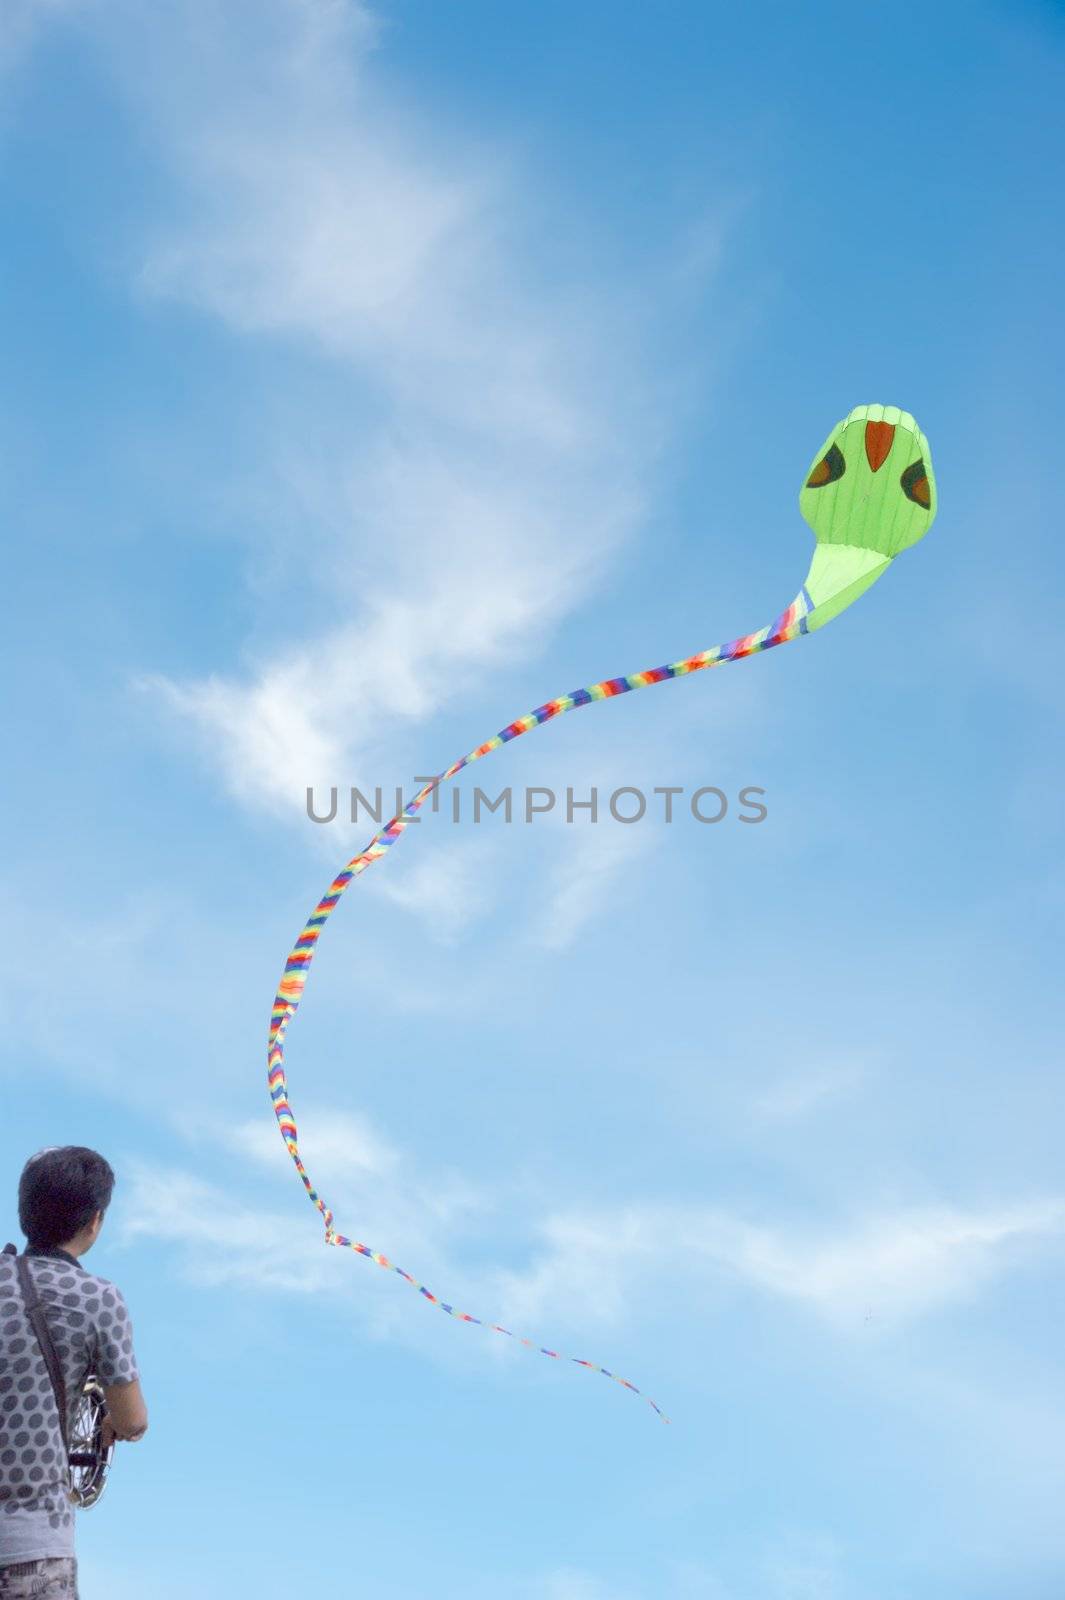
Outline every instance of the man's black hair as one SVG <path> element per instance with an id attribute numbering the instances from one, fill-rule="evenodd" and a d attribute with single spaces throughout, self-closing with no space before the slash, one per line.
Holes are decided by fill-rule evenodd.
<path id="1" fill-rule="evenodd" d="M 68 1242 L 87 1225 L 98 1211 L 107 1211 L 115 1181 L 113 1169 L 104 1158 L 89 1148 L 72 1146 L 47 1149 L 30 1158 L 21 1174 L 18 1197 L 20 1226 L 30 1246 L 39 1249 L 53 1249 Z"/>

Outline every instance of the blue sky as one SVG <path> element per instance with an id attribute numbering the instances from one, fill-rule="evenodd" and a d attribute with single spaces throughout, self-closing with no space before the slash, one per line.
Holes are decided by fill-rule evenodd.
<path id="1" fill-rule="evenodd" d="M 1052 1600 L 1065 1582 L 1060 1114 L 1061 747 L 1059 709 L 1061 258 L 1065 17 L 1054 4 L 522 6 L 251 0 L 13 0 L 0 27 L 4 255 L 3 494 L 12 540 L 6 574 L 5 1069 L 10 1105 L 7 1233 L 20 1161 L 41 1144 L 88 1142 L 111 1156 L 120 1186 L 92 1267 L 122 1284 L 132 1307 L 153 1427 L 79 1531 L 85 1598 L 308 1594 L 586 1600 Z M 429 820 L 348 894 L 325 936 L 287 1054 L 304 1155 L 345 1232 L 385 1251 L 456 1304 L 624 1373 L 663 1404 L 670 1428 L 618 1388 L 442 1318 L 368 1263 L 327 1249 L 276 1133 L 263 1084 L 266 1020 L 280 966 L 310 907 L 368 830 L 306 819 L 306 785 L 409 785 L 552 694 L 689 653 L 767 622 L 793 597 L 810 555 L 795 496 L 810 456 L 837 418 L 871 400 L 911 409 L 932 441 L 942 505 L 934 532 L 836 625 L 799 647 L 573 715 L 491 758 L 483 785 L 764 787 L 766 823 L 482 824 Z"/>

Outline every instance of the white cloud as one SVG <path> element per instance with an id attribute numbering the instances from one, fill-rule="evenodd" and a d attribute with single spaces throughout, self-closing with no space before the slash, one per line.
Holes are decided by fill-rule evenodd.
<path id="1" fill-rule="evenodd" d="M 529 1600 L 653 1600 L 748 1600 L 852 1600 L 858 1591 L 845 1580 L 841 1547 L 837 1540 L 811 1530 L 781 1529 L 756 1555 L 738 1587 L 726 1580 L 707 1562 L 695 1562 L 674 1556 L 663 1561 L 652 1585 L 641 1581 L 636 1588 L 605 1579 L 589 1571 L 567 1567 L 553 1570 L 533 1580 L 528 1587 Z"/>
<path id="2" fill-rule="evenodd" d="M 322 1220 L 307 1200 L 273 1117 L 232 1126 L 207 1120 L 214 1141 L 228 1159 L 253 1165 L 275 1181 L 264 1204 L 262 1184 L 243 1165 L 240 1180 L 217 1182 L 180 1168 L 132 1161 L 124 1178 L 118 1228 L 123 1239 L 156 1238 L 173 1247 L 181 1273 L 194 1282 L 238 1285 L 269 1293 L 294 1291 L 339 1299 L 359 1313 L 375 1337 L 404 1324 L 409 1290 L 399 1281 L 367 1290 L 364 1273 L 351 1271 L 346 1252 L 325 1246 Z M 454 1240 L 474 1236 L 495 1207 L 492 1198 L 455 1171 L 441 1166 L 429 1173 L 385 1137 L 365 1117 L 303 1101 L 297 1106 L 301 1155 L 321 1195 L 334 1212 L 336 1230 L 388 1255 L 444 1296 L 475 1292 L 455 1255 Z M 418 1318 L 404 1334 L 415 1342 L 429 1336 Z"/>
<path id="3" fill-rule="evenodd" d="M 844 1593 L 851 1593 L 849 1585 L 844 1589 L 838 1541 L 822 1535 L 806 1533 L 792 1535 L 781 1539 L 779 1548 L 768 1555 L 764 1563 L 764 1592 L 778 1600 L 843 1600 Z"/>
<path id="4" fill-rule="evenodd" d="M 302 1293 L 339 1299 L 359 1310 L 376 1336 L 390 1330 L 408 1309 L 399 1298 L 410 1291 L 396 1282 L 394 1297 L 367 1290 L 363 1276 L 351 1273 L 346 1252 L 326 1247 L 320 1219 L 307 1202 L 280 1207 L 253 1202 L 236 1192 L 181 1169 L 133 1161 L 124 1177 L 118 1233 L 126 1243 L 145 1238 L 171 1245 L 182 1274 L 191 1281 L 214 1285 L 228 1284 L 270 1293 Z M 301 1151 L 335 1214 L 338 1231 L 384 1252 L 437 1288 L 444 1288 L 450 1236 L 477 1207 L 478 1195 L 465 1181 L 445 1174 L 434 1187 L 418 1183 L 385 1144 L 379 1144 L 357 1120 L 300 1114 L 301 1130 L 311 1128 Z M 244 1126 L 229 1145 L 269 1165 L 266 1139 Z M 299 1186 L 279 1134 L 274 1130 L 277 1169 L 286 1168 L 290 1197 Z"/>
<path id="5" fill-rule="evenodd" d="M 536 901 L 528 927 L 533 944 L 555 952 L 570 947 L 615 898 L 621 884 L 662 841 L 654 800 L 647 804 L 655 780 L 653 774 L 669 748 L 668 739 L 635 738 L 615 725 L 612 734 L 604 728 L 604 738 L 569 746 L 564 756 L 556 750 L 538 762 L 539 781 L 553 796 L 553 807 L 536 821 L 537 830 L 545 830 L 549 848 L 548 864 L 537 876 Z M 610 811 L 611 797 L 622 788 L 637 788 L 645 799 L 646 813 L 636 822 L 618 822 Z M 638 796 L 628 793 L 617 797 L 617 814 L 623 817 L 637 816 L 640 808 Z M 595 822 L 587 807 L 594 794 Z"/>
<path id="6" fill-rule="evenodd" d="M 0 11 L 0 71 L 13 69 L 31 48 L 39 32 L 57 17 L 73 9 L 79 0 L 6 0 Z"/>
<path id="7" fill-rule="evenodd" d="M 315 420 L 287 415 L 282 396 L 264 403 L 264 418 L 284 419 L 278 494 L 289 498 L 286 528 L 303 520 L 321 597 L 322 628 L 314 638 L 279 632 L 245 676 L 147 684 L 192 727 L 238 802 L 301 816 L 306 785 L 355 781 L 398 728 L 433 717 L 453 696 L 541 643 L 546 631 L 583 598 L 642 513 L 648 469 L 661 437 L 648 376 L 637 372 L 632 308 L 603 281 L 563 282 L 549 266 L 551 230 L 573 230 L 577 218 L 545 215 L 530 177 L 484 137 L 475 140 L 405 99 L 374 63 L 375 25 L 363 6 L 272 1 L 197 25 L 195 56 L 175 35 L 164 81 L 139 102 L 174 173 L 175 195 L 144 256 L 139 280 L 147 295 L 191 305 L 244 337 L 280 341 L 294 361 L 328 360 L 349 377 L 356 422 L 311 470 L 293 436 L 315 434 Z M 137 81 L 144 80 L 143 50 L 161 47 L 139 33 Z M 258 43 L 249 53 L 240 23 L 251 18 Z M 335 376 L 317 423 L 335 409 Z"/>
<path id="8" fill-rule="evenodd" d="M 1033 1241 L 1060 1238 L 1065 1228 L 1065 1200 L 1054 1199 L 985 1210 L 966 1211 L 949 1207 L 903 1210 L 856 1224 L 839 1235 L 806 1240 L 773 1235 L 765 1230 L 746 1231 L 725 1245 L 742 1275 L 772 1292 L 807 1303 L 827 1320 L 847 1326 L 862 1320 L 871 1307 L 880 1323 L 899 1323 L 927 1314 L 955 1301 L 970 1299 L 1011 1264 L 1015 1250 Z"/>
<path id="9" fill-rule="evenodd" d="M 417 859 L 412 866 L 383 873 L 375 879 L 375 886 L 381 895 L 400 908 L 417 914 L 427 925 L 434 937 L 444 942 L 451 940 L 488 909 L 492 901 L 492 882 L 488 869 L 495 852 L 489 843 L 477 842 L 446 846 L 435 842 L 431 851 Z"/>
<path id="10" fill-rule="evenodd" d="M 904 1209 L 815 1229 L 753 1223 L 721 1209 L 686 1207 L 634 1207 L 593 1217 L 555 1216 L 540 1227 L 546 1245 L 528 1271 L 501 1274 L 507 1316 L 529 1322 L 617 1321 L 643 1278 L 683 1261 L 689 1283 L 735 1284 L 800 1304 L 842 1331 L 861 1325 L 872 1312 L 878 1328 L 896 1326 L 973 1297 L 1009 1268 L 1019 1251 L 1036 1244 L 1059 1244 L 1065 1229 L 1065 1199 L 1051 1199 L 986 1210 L 934 1207 Z"/>
<path id="11" fill-rule="evenodd" d="M 228 946 L 218 954 L 212 983 L 194 983 L 203 962 L 188 952 L 202 950 L 210 922 L 191 913 L 187 902 L 173 885 L 161 880 L 150 885 L 150 892 L 122 890 L 111 895 L 109 904 L 88 914 L 65 905 L 49 922 L 44 960 L 38 938 L 26 938 L 26 930 L 39 925 L 39 889 L 20 892 L 0 886 L 0 920 L 8 934 L 8 953 L 0 979 L 0 1000 L 7 1027 L 31 1048 L 81 1083 L 141 1106 L 165 1095 L 155 1073 L 144 1071 L 146 1018 L 153 1036 L 168 1032 L 175 1038 L 187 1028 L 189 990 L 196 985 L 199 1026 L 224 1049 L 232 1039 L 240 1002 L 233 999 L 244 949 Z"/>
<path id="12" fill-rule="evenodd" d="M 334 1283 L 329 1252 L 322 1248 L 321 1239 L 292 1212 L 271 1212 L 235 1201 L 233 1196 L 193 1174 L 156 1165 L 131 1164 L 125 1176 L 118 1236 L 127 1242 L 145 1238 L 178 1247 L 186 1276 L 205 1284 L 225 1283 L 284 1292 L 322 1293 Z"/>
<path id="13" fill-rule="evenodd" d="M 635 1208 L 590 1219 L 569 1216 L 549 1218 L 536 1230 L 546 1244 L 529 1267 L 521 1271 L 503 1270 L 499 1274 L 502 1320 L 515 1327 L 572 1326 L 622 1322 L 633 1286 L 647 1273 L 654 1261 L 657 1219 L 650 1209 Z"/>
<path id="14" fill-rule="evenodd" d="M 315 1171 L 328 1181 L 337 1178 L 347 1180 L 354 1173 L 380 1177 L 395 1172 L 400 1158 L 397 1150 L 377 1133 L 363 1117 L 335 1110 L 315 1121 Z M 273 1118 L 260 1118 L 226 1131 L 226 1138 L 254 1160 L 269 1167 L 278 1168 L 289 1160 Z"/>
<path id="15" fill-rule="evenodd" d="M 419 1259 L 426 1269 L 446 1258 L 448 1233 L 491 1213 L 491 1199 L 459 1173 L 441 1167 L 428 1174 L 361 1117 L 302 1100 L 297 1108 L 302 1156 L 335 1214 L 338 1229 L 350 1236 L 355 1225 L 363 1229 L 370 1243 L 390 1254 L 401 1251 Z M 295 1182 L 289 1156 L 272 1117 L 260 1123 L 243 1124 L 236 1132 L 236 1143 L 255 1161 L 285 1175 L 286 1182 Z"/>
<path id="16" fill-rule="evenodd" d="M 815 1108 L 850 1096 L 868 1079 L 868 1068 L 855 1061 L 822 1065 L 805 1072 L 790 1073 L 767 1086 L 753 1098 L 752 1108 L 757 1116 L 770 1121 L 787 1121 L 803 1116 Z"/>
<path id="17" fill-rule="evenodd" d="M 627 1600 L 622 1591 L 591 1574 L 576 1569 L 566 1568 L 548 1573 L 536 1589 L 536 1600 Z"/>
<path id="18" fill-rule="evenodd" d="M 1033 1248 L 1060 1248 L 1065 1229 L 1065 1199 L 1058 1197 L 991 1207 L 910 1207 L 803 1228 L 789 1222 L 755 1223 L 720 1207 L 630 1205 L 592 1215 L 555 1214 L 534 1227 L 540 1244 L 523 1270 L 483 1264 L 473 1271 L 462 1262 L 463 1240 L 483 1232 L 488 1212 L 510 1213 L 515 1197 L 487 1194 L 454 1172 L 426 1170 L 380 1135 L 365 1119 L 314 1106 L 300 1108 L 301 1152 L 344 1232 L 384 1251 L 445 1296 L 517 1329 L 593 1330 L 595 1326 L 623 1324 L 631 1307 L 646 1300 L 649 1286 L 668 1276 L 691 1292 L 737 1289 L 793 1302 L 844 1334 L 874 1318 L 875 1332 L 900 1326 L 977 1296 Z M 187 1174 L 142 1168 L 135 1176 L 127 1232 L 159 1235 L 195 1253 L 188 1270 L 275 1288 L 291 1281 L 315 1290 L 333 1279 L 308 1250 L 308 1238 L 320 1248 L 311 1217 L 266 1217 Z M 226 1146 L 281 1174 L 290 1160 L 270 1122 L 225 1131 Z M 246 1242 L 265 1233 L 277 1242 L 270 1261 L 246 1260 Z"/>
<path id="19" fill-rule="evenodd" d="M 573 943 L 589 922 L 602 912 L 620 881 L 653 848 L 654 838 L 649 824 L 619 825 L 609 822 L 593 827 L 574 827 L 560 850 L 549 875 L 545 905 L 538 918 L 535 936 L 544 947 L 560 951 Z"/>
<path id="20" fill-rule="evenodd" d="M 905 1207 L 871 1216 L 844 1216 L 803 1228 L 787 1217 L 753 1222 L 737 1212 L 705 1205 L 627 1205 L 582 1216 L 570 1213 L 525 1221 L 526 1189 L 521 1181 L 485 1189 L 398 1146 L 365 1118 L 313 1103 L 298 1106 L 302 1153 L 342 1232 L 386 1253 L 446 1301 L 573 1355 L 607 1361 L 637 1310 L 652 1304 L 667 1326 L 682 1308 L 686 1322 L 712 1314 L 719 1326 L 725 1306 L 764 1297 L 812 1316 L 844 1340 L 860 1334 L 860 1345 L 986 1294 L 1034 1252 L 1060 1251 L 1065 1230 L 1065 1198 L 978 1207 Z M 409 1289 L 390 1275 L 324 1245 L 320 1220 L 303 1194 L 272 1118 L 231 1127 L 218 1123 L 217 1142 L 232 1170 L 221 1183 L 156 1163 L 127 1164 L 116 1218 L 120 1237 L 169 1247 L 177 1271 L 190 1281 L 278 1296 L 296 1293 L 345 1310 L 371 1339 L 395 1339 L 433 1362 L 495 1368 L 522 1355 L 509 1339 L 443 1339 L 432 1318 L 420 1314 Z M 829 1552 L 781 1546 L 763 1572 L 760 1592 L 791 1600 L 837 1600 L 837 1574 Z M 593 1575 L 567 1570 L 548 1575 L 558 1594 L 600 1600 Z M 704 1582 L 679 1583 L 678 1593 L 725 1595 L 708 1573 Z M 993 1416 L 995 1437 L 1010 1438 L 1021 1428 L 1011 1401 L 1003 1427 Z M 639 1383 L 653 1376 L 643 1359 L 626 1372 Z M 912 1390 L 922 1371 L 907 1357 L 905 1377 Z"/>

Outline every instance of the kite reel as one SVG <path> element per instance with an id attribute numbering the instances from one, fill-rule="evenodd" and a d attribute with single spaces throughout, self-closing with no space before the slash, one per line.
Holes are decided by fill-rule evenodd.
<path id="1" fill-rule="evenodd" d="M 107 1412 L 103 1388 L 95 1377 L 91 1375 L 86 1379 L 71 1420 L 69 1442 L 70 1500 L 78 1509 L 88 1509 L 98 1502 L 105 1489 L 114 1449 L 114 1442 L 104 1445 L 103 1425 Z"/>

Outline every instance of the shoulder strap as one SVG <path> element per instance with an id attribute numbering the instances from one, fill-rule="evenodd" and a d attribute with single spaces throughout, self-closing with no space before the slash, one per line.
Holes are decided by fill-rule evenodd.
<path id="1" fill-rule="evenodd" d="M 48 1327 L 33 1276 L 29 1269 L 27 1258 L 23 1255 L 16 1255 L 16 1269 L 26 1310 L 42 1353 L 51 1383 L 59 1416 L 60 1428 L 65 1451 L 69 1448 L 65 1381 L 54 1344 Z"/>

